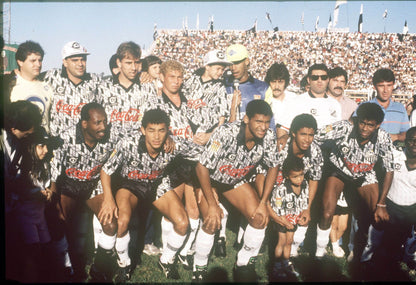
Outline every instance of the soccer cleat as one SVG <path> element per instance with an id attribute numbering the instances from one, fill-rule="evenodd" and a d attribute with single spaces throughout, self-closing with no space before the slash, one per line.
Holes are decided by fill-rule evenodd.
<path id="1" fill-rule="evenodd" d="M 170 264 L 166 263 L 163 263 L 159 260 L 158 264 L 160 268 L 166 277 L 166 278 L 171 279 L 177 280 L 180 279 L 179 272 L 178 274 L 177 268 L 175 263 Z"/>
<path id="2" fill-rule="evenodd" d="M 341 258 L 345 256 L 345 253 L 343 249 L 339 246 L 335 246 L 334 248 L 333 246 L 333 255 L 336 257 Z"/>
<path id="3" fill-rule="evenodd" d="M 159 248 L 157 247 L 152 243 L 150 244 L 145 244 L 143 251 L 146 255 L 152 256 L 159 255 L 161 252 Z"/>
<path id="4" fill-rule="evenodd" d="M 226 257 L 226 242 L 224 237 L 219 237 L 216 241 L 215 246 L 215 250 L 214 252 L 216 257 Z"/>
<path id="5" fill-rule="evenodd" d="M 193 271 L 192 276 L 192 283 L 201 283 L 205 281 L 207 276 L 207 266 L 196 266 L 196 271 Z"/>
<path id="6" fill-rule="evenodd" d="M 252 282 L 256 283 L 258 280 L 257 275 L 255 271 L 255 262 L 256 258 L 251 257 L 248 264 L 244 266 L 239 266 L 235 265 L 233 272 L 234 283 L 235 282 L 241 283 L 246 282 Z"/>
<path id="7" fill-rule="evenodd" d="M 178 255 L 178 262 L 180 262 L 183 266 L 185 270 L 192 270 L 193 264 L 193 255 L 189 255 L 185 256 L 181 255 Z"/>
<path id="8" fill-rule="evenodd" d="M 316 250 L 315 257 L 319 259 L 323 258 L 327 253 L 326 249 L 325 248 L 321 249 L 323 248 L 317 248 Z"/>
<path id="9" fill-rule="evenodd" d="M 289 276 L 297 278 L 301 275 L 296 271 L 292 262 L 289 262 L 287 266 L 284 268 L 284 272 Z"/>
<path id="10" fill-rule="evenodd" d="M 120 267 L 118 268 L 114 281 L 116 283 L 124 283 L 131 279 L 131 266 L 129 265 L 130 266 Z"/>

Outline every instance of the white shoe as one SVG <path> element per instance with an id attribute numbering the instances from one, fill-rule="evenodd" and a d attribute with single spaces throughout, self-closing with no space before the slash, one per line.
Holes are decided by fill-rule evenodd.
<path id="1" fill-rule="evenodd" d="M 160 249 L 157 247 L 152 243 L 150 244 L 145 244 L 143 251 L 144 254 L 145 252 L 145 254 L 150 256 L 153 255 L 159 255 L 160 253 Z"/>
<path id="2" fill-rule="evenodd" d="M 333 247 L 333 255 L 336 257 L 341 258 L 345 256 L 345 252 L 344 251 L 340 246 L 335 246 L 337 247 Z"/>
<path id="3" fill-rule="evenodd" d="M 327 252 L 325 248 L 317 248 L 316 250 L 315 257 L 320 258 L 321 258 L 327 254 Z"/>

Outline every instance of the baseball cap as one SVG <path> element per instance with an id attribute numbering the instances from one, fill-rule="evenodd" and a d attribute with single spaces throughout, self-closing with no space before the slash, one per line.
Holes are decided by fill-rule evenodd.
<path id="1" fill-rule="evenodd" d="M 228 61 L 227 61 L 224 53 L 220 50 L 211 50 L 213 51 L 209 51 L 204 57 L 204 66 L 211 64 L 220 64 L 229 65 L 232 63 Z"/>
<path id="2" fill-rule="evenodd" d="M 91 53 L 88 53 L 85 47 L 81 46 L 78 42 L 74 41 L 72 41 L 65 44 L 62 50 L 62 58 L 64 59 L 71 56 L 78 55 L 88 55 Z"/>
<path id="3" fill-rule="evenodd" d="M 237 62 L 242 60 L 248 57 L 248 55 L 249 55 L 247 50 L 246 47 L 240 44 L 234 44 L 230 46 L 229 46 L 226 51 L 227 60 L 231 62 Z"/>

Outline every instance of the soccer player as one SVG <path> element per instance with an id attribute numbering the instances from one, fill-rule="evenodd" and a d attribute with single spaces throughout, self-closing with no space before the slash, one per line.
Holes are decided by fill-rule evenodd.
<path id="1" fill-rule="evenodd" d="M 385 207 L 386 197 L 393 178 L 393 165 L 392 142 L 389 134 L 380 127 L 384 117 L 384 113 L 378 105 L 373 103 L 360 104 L 357 110 L 357 116 L 349 121 L 340 121 L 320 129 L 315 136 L 315 141 L 319 144 L 326 142 L 332 145 L 329 157 L 331 171 L 326 181 L 323 196 L 323 206 L 321 218 L 317 226 L 316 251 L 316 257 L 320 258 L 325 255 L 331 229 L 331 224 L 338 198 L 343 190 L 348 203 L 357 219 L 359 227 L 358 232 L 366 232 L 370 223 L 374 227 L 379 228 L 380 223 L 387 221 L 389 217 Z M 379 158 L 386 171 L 383 186 L 380 193 L 374 167 Z M 360 258 L 363 244 L 356 243 L 354 250 L 354 258 Z"/>
<path id="2" fill-rule="evenodd" d="M 127 136 L 128 132 L 139 131 L 142 117 L 147 104 L 152 104 L 151 98 L 144 92 L 142 92 L 138 76 L 141 53 L 140 47 L 135 42 L 125 42 L 119 45 L 116 54 L 117 57 L 116 62 L 120 72 L 112 77 L 104 81 L 99 85 L 98 90 L 99 96 L 96 101 L 103 105 L 109 118 L 109 122 L 112 126 L 112 131 L 117 133 L 121 136 Z"/>
<path id="3" fill-rule="evenodd" d="M 85 266 L 86 262 L 85 249 L 75 244 L 77 230 L 71 227 L 72 221 L 80 208 L 86 204 L 98 218 L 103 230 L 103 234 L 99 236 L 97 252 L 94 263 L 91 267 L 90 274 L 94 281 L 111 281 L 109 274 L 109 262 L 114 242 L 116 238 L 117 220 L 117 208 L 112 193 L 101 187 L 99 176 L 101 167 L 113 153 L 119 135 L 111 131 L 107 124 L 107 117 L 104 109 L 100 104 L 93 102 L 85 105 L 81 110 L 81 118 L 78 124 L 60 135 L 64 143 L 55 152 L 51 167 L 52 179 L 51 190 L 59 195 L 57 201 L 60 212 L 60 217 L 51 230 L 57 232 L 57 236 L 65 234 L 68 240 L 70 257 L 77 280 L 85 280 Z"/>
<path id="4" fill-rule="evenodd" d="M 164 249 L 159 261 L 159 266 L 167 277 L 173 279 L 180 279 L 174 262 L 176 254 L 186 238 L 188 227 L 188 217 L 180 198 L 175 191 L 156 191 L 158 186 L 167 174 L 166 169 L 178 154 L 191 159 L 198 159 L 201 149 L 190 141 L 174 136 L 175 148 L 173 153 L 164 152 L 163 147 L 167 138 L 170 120 L 166 113 L 158 109 L 147 111 L 144 115 L 141 130 L 142 135 L 126 138 L 120 141 L 115 150 L 115 154 L 106 162 L 101 171 L 101 179 L 103 188 L 106 192 L 111 191 L 111 174 L 119 168 L 121 173 L 121 181 L 116 194 L 116 201 L 118 209 L 118 230 L 115 245 L 118 256 L 119 269 L 114 282 L 125 282 L 130 279 L 132 271 L 128 250 L 128 245 L 130 238 L 128 227 L 132 211 L 138 206 L 142 207 L 147 203 L 152 203 L 173 225 L 173 229 L 168 236 L 167 245 Z"/>
<path id="5" fill-rule="evenodd" d="M 62 56 L 63 64 L 61 69 L 52 69 L 43 74 L 44 80 L 52 87 L 53 93 L 50 116 L 50 129 L 51 135 L 55 136 L 75 125 L 79 122 L 81 109 L 83 105 L 96 100 L 97 91 L 97 87 L 101 80 L 99 76 L 95 74 L 86 72 L 87 55 L 91 54 L 87 50 L 87 49 L 74 40 L 65 44 L 62 50 Z"/>
<path id="6" fill-rule="evenodd" d="M 196 252 L 194 256 L 193 281 L 200 282 L 206 279 L 208 259 L 214 240 L 214 234 L 220 228 L 222 212 L 218 202 L 218 195 L 222 195 L 247 219 L 248 223 L 244 237 L 244 245 L 238 253 L 236 265 L 234 269 L 234 281 L 255 282 L 256 278 L 254 263 L 263 240 L 268 219 L 268 214 L 266 204 L 270 196 L 277 173 L 277 151 L 275 134 L 269 127 L 272 114 L 270 106 L 262 100 L 255 100 L 247 104 L 246 114 L 243 121 L 239 121 L 224 124 L 216 129 L 205 148 L 196 167 L 196 171 L 201 188 L 197 189 L 198 203 L 203 219 L 203 223 L 198 231 L 195 243 Z M 257 165 L 262 162 L 269 168 L 266 177 L 263 195 L 259 198 L 256 189 L 247 181 L 253 174 Z"/>
<path id="7" fill-rule="evenodd" d="M 268 207 L 271 218 L 274 222 L 272 226 L 278 234 L 278 242 L 274 251 L 274 263 L 271 277 L 271 281 L 278 281 L 279 279 L 292 278 L 299 276 L 290 260 L 291 247 L 294 240 L 294 235 L 298 225 L 302 226 L 306 228 L 305 220 L 301 220 L 301 213 L 308 208 L 308 199 L 309 193 L 308 184 L 304 172 L 304 164 L 302 159 L 295 156 L 290 156 L 283 162 L 282 169 L 284 179 L 282 183 L 273 189 L 270 201 Z"/>

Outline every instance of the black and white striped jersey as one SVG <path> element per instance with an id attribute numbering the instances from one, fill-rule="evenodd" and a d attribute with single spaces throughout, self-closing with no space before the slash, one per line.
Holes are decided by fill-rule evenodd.
<path id="1" fill-rule="evenodd" d="M 150 156 L 147 150 L 145 142 L 145 136 L 141 135 L 122 138 L 117 145 L 115 150 L 115 154 L 104 164 L 103 169 L 106 173 L 110 175 L 120 168 L 120 174 L 123 178 L 135 181 L 146 182 L 151 182 L 154 180 L 163 176 L 167 166 L 176 156 L 180 155 L 189 160 L 197 161 L 202 150 L 201 146 L 197 145 L 190 141 L 179 137 L 171 137 L 175 144 L 175 149 L 172 154 L 164 152 L 163 148 L 156 158 Z"/>
<path id="2" fill-rule="evenodd" d="M 226 90 L 222 80 L 211 80 L 206 82 L 202 82 L 202 77 L 194 74 L 183 84 L 183 92 L 187 100 L 188 114 L 188 118 L 196 127 L 193 133 L 202 132 L 209 132 L 218 125 L 220 117 L 228 118 L 230 113 L 228 103 Z"/>
<path id="3" fill-rule="evenodd" d="M 85 144 L 80 124 L 78 124 L 60 135 L 64 144 L 54 151 L 54 157 L 51 164 L 52 181 L 55 182 L 60 174 L 65 175 L 69 178 L 79 181 L 87 181 L 98 180 L 99 178 L 100 171 L 103 165 L 110 157 L 116 153 L 114 152 L 118 138 L 117 134 L 108 128 L 107 135 L 92 148 L 91 148 Z"/>
<path id="4" fill-rule="evenodd" d="M 250 151 L 245 144 L 245 131 L 246 125 L 240 121 L 230 123 L 226 123 L 217 128 L 206 145 L 200 159 L 200 163 L 209 169 L 210 173 L 210 178 L 218 182 L 231 185 L 235 185 L 252 174 L 256 167 L 260 162 L 269 168 L 274 167 L 278 165 L 277 157 L 276 136 L 272 130 L 268 129 L 264 138 L 257 141 Z"/>
<path id="5" fill-rule="evenodd" d="M 349 177 L 354 179 L 362 177 L 369 173 L 374 173 L 374 164 L 380 159 L 386 171 L 390 172 L 394 170 L 393 150 L 393 145 L 389 134 L 380 127 L 366 144 L 360 145 L 358 141 L 359 135 L 358 127 L 356 127 L 350 122 L 345 120 L 333 123 L 332 125 L 328 125 L 318 130 L 314 138 L 316 142 L 320 145 L 326 141 L 328 141 L 330 149 L 329 159 L 335 166 Z"/>
<path id="6" fill-rule="evenodd" d="M 50 131 L 53 136 L 57 136 L 64 131 L 75 125 L 79 122 L 81 109 L 86 104 L 97 100 L 97 88 L 101 81 L 101 77 L 95 74 L 86 73 L 83 78 L 82 82 L 76 85 L 70 81 L 65 70 L 57 69 L 52 69 L 47 71 L 44 80 L 46 82 L 52 87 L 53 94 L 50 115 Z"/>

